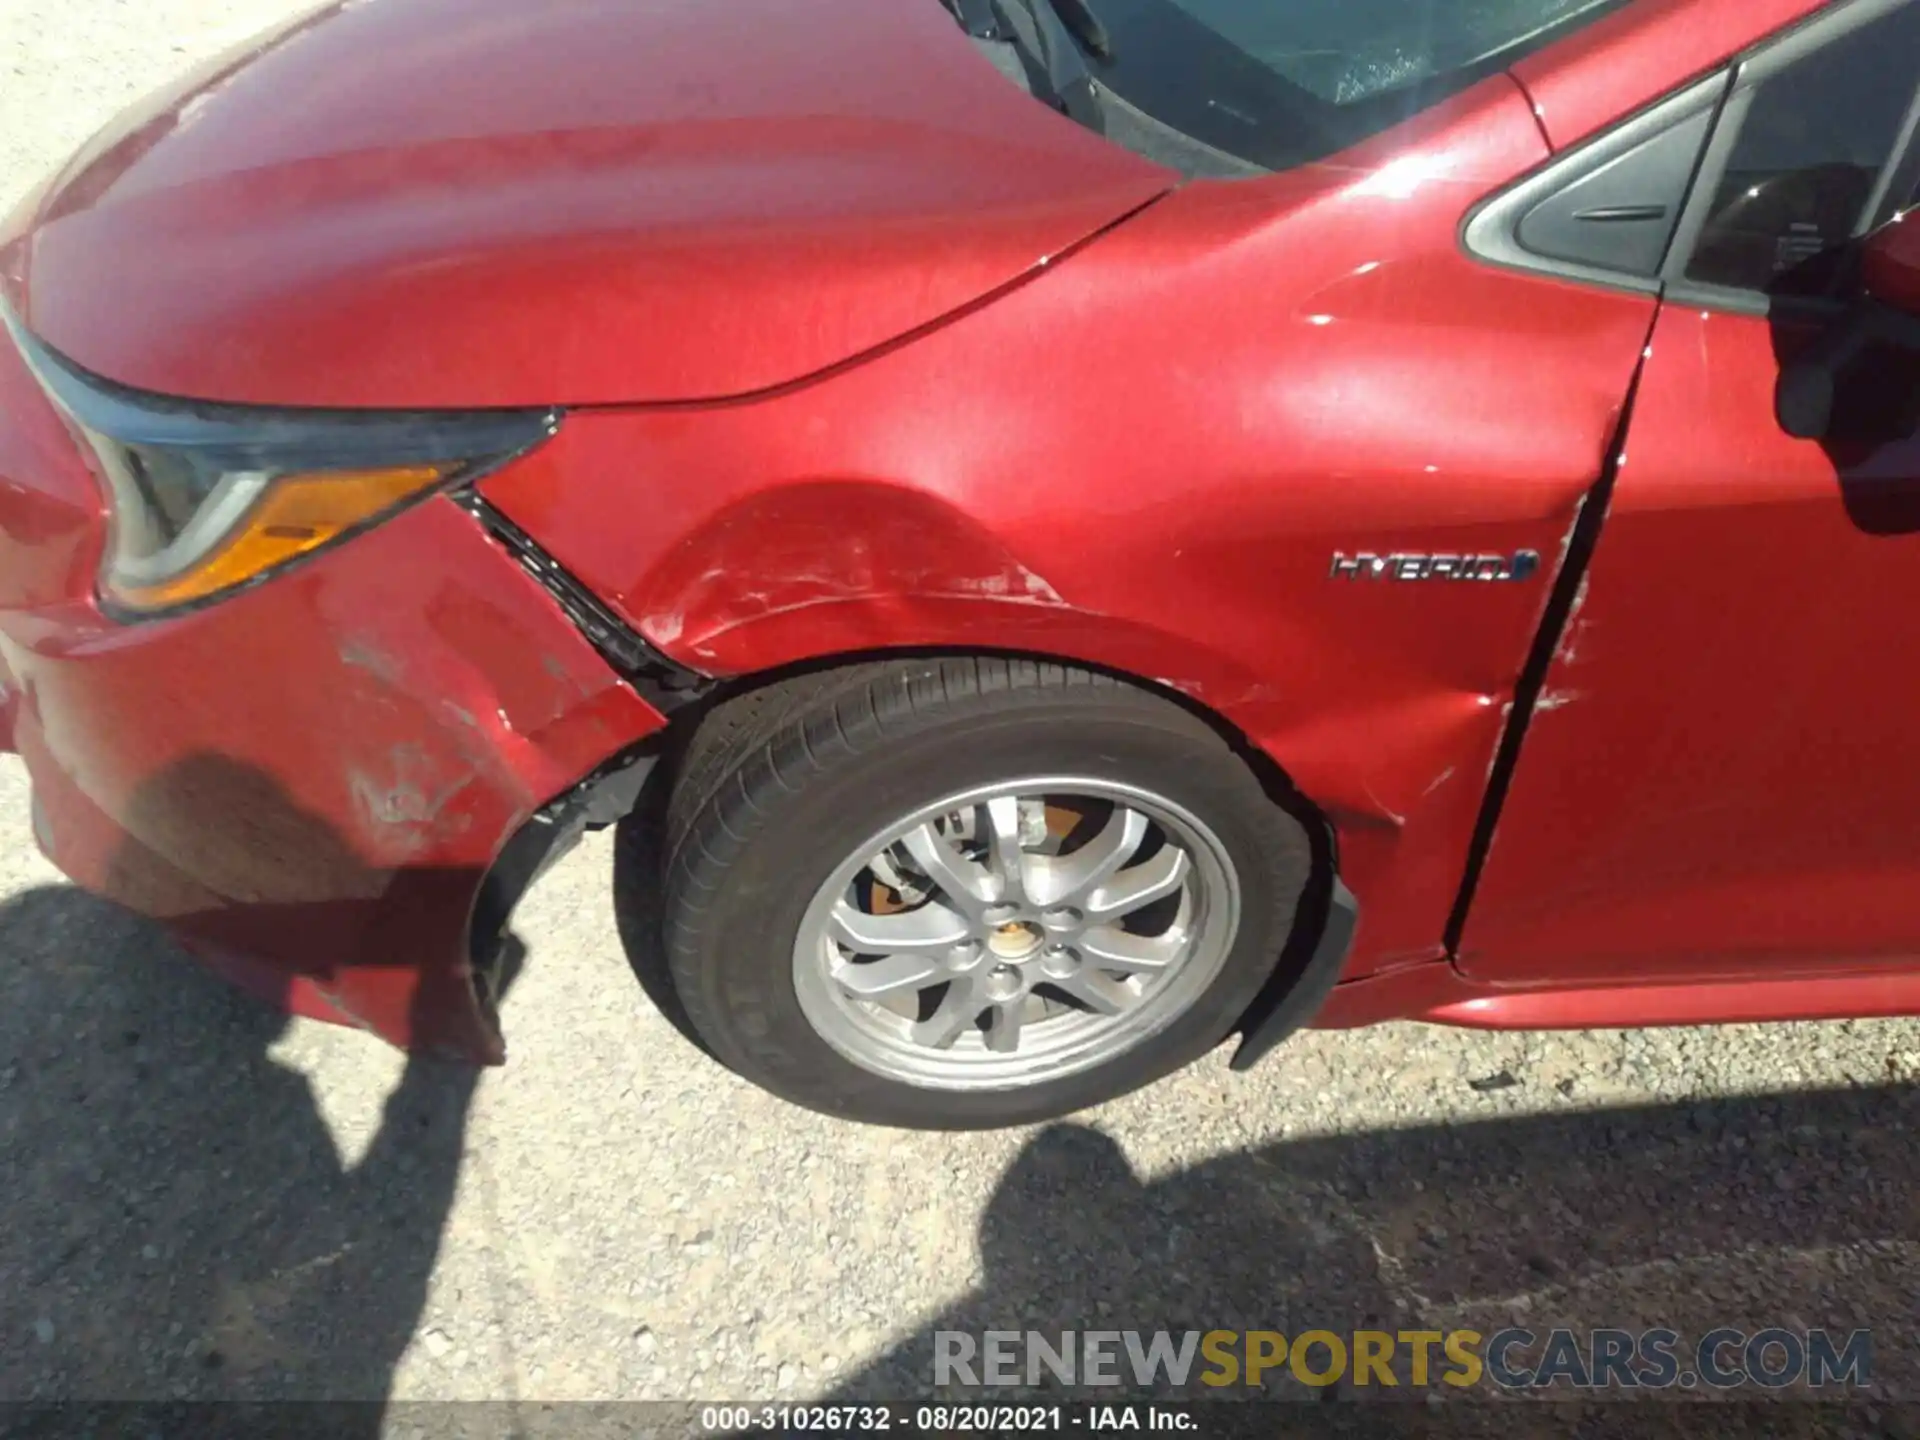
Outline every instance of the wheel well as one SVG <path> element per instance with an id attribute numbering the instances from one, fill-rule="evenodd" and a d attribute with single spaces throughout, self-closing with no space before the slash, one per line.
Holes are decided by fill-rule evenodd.
<path id="1" fill-rule="evenodd" d="M 1174 687 L 1119 669 L 1065 655 L 1000 647 L 906 647 L 842 653 L 805 660 L 718 681 L 701 699 L 673 712 L 673 729 L 691 735 L 717 707 L 770 688 L 867 666 L 921 660 L 978 657 L 1054 664 L 1102 676 L 1172 702 L 1206 724 L 1253 772 L 1271 800 L 1315 832 L 1330 828 L 1318 806 L 1298 789 L 1282 766 L 1223 714 Z"/>

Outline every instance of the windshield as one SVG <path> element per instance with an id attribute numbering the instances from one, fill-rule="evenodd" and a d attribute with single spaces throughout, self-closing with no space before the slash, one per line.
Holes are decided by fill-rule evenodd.
<path id="1" fill-rule="evenodd" d="M 1523 55 L 1620 6 L 1628 0 L 1089 0 L 1111 39 L 1111 59 L 1090 66 L 1099 87 L 1143 116 L 1243 160 L 1272 170 L 1307 163 L 1348 147 L 1511 64 Z"/>

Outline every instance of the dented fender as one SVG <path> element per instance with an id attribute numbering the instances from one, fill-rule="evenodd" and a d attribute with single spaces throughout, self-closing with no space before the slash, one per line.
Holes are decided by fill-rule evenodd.
<path id="1" fill-rule="evenodd" d="M 1087 244 L 1040 283 L 1019 287 L 900 346 L 818 378 L 720 404 L 572 412 L 553 444 L 481 486 L 487 498 L 645 637 L 679 663 L 718 676 L 749 676 L 851 656 L 935 650 L 1018 652 L 1099 666 L 1175 692 L 1223 719 L 1276 764 L 1336 828 L 1342 875 L 1361 905 L 1349 974 L 1441 955 L 1507 715 L 1580 510 L 1598 477 L 1652 318 L 1652 297 L 1563 285 L 1478 264 L 1457 243 L 1461 215 L 1548 156 L 1523 92 L 1500 76 L 1429 113 L 1423 143 L 1447 159 L 1404 194 L 1377 181 L 1391 148 L 1240 185 L 1188 185 Z M 1336 556 L 1427 556 L 1380 583 L 1337 575 Z M 1431 557 L 1508 557 L 1479 584 Z"/>

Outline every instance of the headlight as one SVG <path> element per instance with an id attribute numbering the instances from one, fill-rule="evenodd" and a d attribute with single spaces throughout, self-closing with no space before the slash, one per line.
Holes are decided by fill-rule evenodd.
<path id="1" fill-rule="evenodd" d="M 0 305 L 0 316 L 39 379 L 88 445 L 110 496 L 110 537 L 99 583 L 103 600 L 124 611 L 149 614 L 201 602 L 263 578 L 394 513 L 427 493 L 471 478 L 534 447 L 555 432 L 559 417 L 552 411 L 422 412 L 281 411 L 178 401 L 135 392 L 83 372 L 40 344 Z"/>

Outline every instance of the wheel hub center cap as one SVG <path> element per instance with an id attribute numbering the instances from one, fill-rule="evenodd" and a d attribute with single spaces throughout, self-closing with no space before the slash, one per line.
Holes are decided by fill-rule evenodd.
<path id="1" fill-rule="evenodd" d="M 1044 937 L 1037 927 L 1023 922 L 1011 922 L 997 927 L 988 935 L 987 946 L 995 956 L 1004 960 L 1021 960 L 1030 957 L 1042 946 Z"/>

